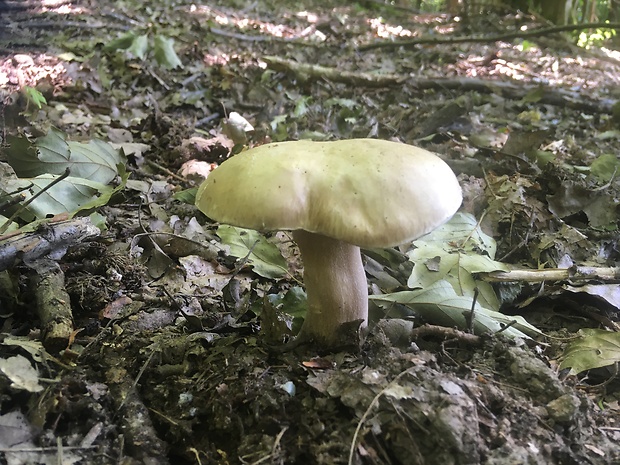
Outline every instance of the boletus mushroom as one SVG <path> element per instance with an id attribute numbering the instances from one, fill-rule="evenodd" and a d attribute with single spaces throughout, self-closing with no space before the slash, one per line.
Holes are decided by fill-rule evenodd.
<path id="1" fill-rule="evenodd" d="M 447 164 L 436 155 L 418 147 L 389 141 L 372 139 L 353 139 L 329 142 L 296 141 L 266 144 L 243 152 L 227 160 L 211 173 L 197 191 L 196 206 L 209 217 L 221 223 L 258 230 L 292 230 L 292 235 L 299 248 L 304 266 L 304 280 L 308 301 L 308 310 L 299 337 L 329 348 L 341 344 L 341 325 L 358 321 L 361 327 L 366 326 L 368 314 L 368 287 L 359 247 L 374 248 L 395 246 L 422 236 L 447 221 L 458 209 L 462 200 L 461 188 L 454 174 Z"/>

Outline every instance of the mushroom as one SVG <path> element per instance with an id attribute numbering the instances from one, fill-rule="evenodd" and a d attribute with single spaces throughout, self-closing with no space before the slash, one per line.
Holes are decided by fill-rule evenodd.
<path id="1" fill-rule="evenodd" d="M 298 141 L 266 144 L 235 155 L 211 173 L 197 191 L 196 206 L 209 217 L 219 222 L 257 230 L 290 230 L 299 248 L 304 266 L 304 282 L 308 298 L 308 310 L 299 337 L 330 348 L 340 344 L 346 324 L 357 324 L 357 329 L 367 326 L 368 310 L 368 286 L 359 248 L 391 247 L 420 237 L 447 221 L 458 209 L 462 200 L 461 187 L 449 166 L 435 154 L 417 147 L 389 141 L 372 139 L 353 139 L 328 142 Z"/>

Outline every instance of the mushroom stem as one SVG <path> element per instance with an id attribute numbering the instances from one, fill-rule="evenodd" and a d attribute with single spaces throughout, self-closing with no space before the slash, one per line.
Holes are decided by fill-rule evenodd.
<path id="1" fill-rule="evenodd" d="M 364 328 L 367 324 L 368 312 L 368 293 L 367 282 L 359 247 L 339 240 L 301 230 L 295 230 L 292 235 L 300 250 L 304 266 L 304 281 L 307 294 L 308 312 L 300 333 L 301 338 L 311 340 L 323 345 L 334 346 L 346 341 L 340 341 L 343 324 L 359 321 Z"/>

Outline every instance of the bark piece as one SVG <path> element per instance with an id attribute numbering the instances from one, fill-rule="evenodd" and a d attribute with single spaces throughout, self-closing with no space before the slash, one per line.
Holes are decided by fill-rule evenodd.
<path id="1" fill-rule="evenodd" d="M 0 271 L 11 268 L 20 262 L 29 265 L 39 259 L 45 257 L 56 260 L 62 258 L 69 247 L 89 238 L 97 236 L 101 233 L 98 228 L 94 226 L 88 217 L 83 217 L 64 221 L 44 223 L 35 231 L 4 236 L 0 236 Z"/>

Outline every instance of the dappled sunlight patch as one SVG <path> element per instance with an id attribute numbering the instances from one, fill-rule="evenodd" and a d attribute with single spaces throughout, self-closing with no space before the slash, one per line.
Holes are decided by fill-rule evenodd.
<path id="1" fill-rule="evenodd" d="M 14 54 L 7 57 L 0 61 L 0 84 L 5 90 L 12 91 L 23 88 L 24 86 L 35 87 L 40 84 L 46 87 L 54 94 L 63 87 L 73 84 L 67 73 L 65 67 L 61 60 L 54 56 L 46 54 Z"/>
<path id="2" fill-rule="evenodd" d="M 368 21 L 370 28 L 375 31 L 376 36 L 381 38 L 400 37 L 413 37 L 414 33 L 410 30 L 403 27 L 399 25 L 398 26 L 394 26 L 386 24 L 382 18 L 370 18 Z"/>
<path id="3" fill-rule="evenodd" d="M 224 9 L 217 9 L 202 5 L 197 7 L 193 5 L 190 12 L 203 15 L 211 18 L 217 25 L 224 26 L 231 26 L 243 32 L 260 33 L 266 36 L 281 38 L 293 37 L 299 34 L 298 30 L 281 23 L 277 23 L 255 19 L 245 16 L 236 14 L 236 12 L 227 13 Z"/>
<path id="4" fill-rule="evenodd" d="M 39 3 L 43 11 L 50 11 L 60 15 L 67 15 L 65 14 L 74 15 L 83 14 L 88 12 L 88 9 L 82 6 L 73 3 L 69 3 L 63 0 L 41 0 L 37 3 Z"/>

